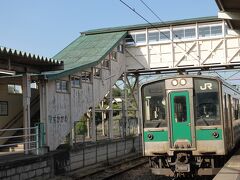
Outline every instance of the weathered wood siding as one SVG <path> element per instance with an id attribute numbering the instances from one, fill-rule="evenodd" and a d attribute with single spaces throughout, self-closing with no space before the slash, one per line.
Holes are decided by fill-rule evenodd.
<path id="1" fill-rule="evenodd" d="M 54 80 L 47 82 L 47 99 L 47 125 L 47 144 L 50 148 L 52 150 L 56 149 L 59 145 L 65 139 L 66 135 L 70 132 L 73 127 L 75 121 L 79 121 L 80 119 L 88 109 L 94 105 L 95 102 L 95 107 L 100 102 L 115 83 L 119 78 L 125 70 L 125 54 L 121 53 L 117 53 L 117 60 L 111 60 L 111 70 L 102 68 L 102 74 L 101 78 L 93 77 L 92 82 L 82 82 L 81 88 L 75 88 L 71 87 L 70 76 L 61 78 L 61 80 L 69 81 L 69 93 L 60 93 L 56 92 L 56 81 Z M 72 75 L 80 76 L 81 71 Z M 96 66 L 101 68 L 101 65 Z"/>

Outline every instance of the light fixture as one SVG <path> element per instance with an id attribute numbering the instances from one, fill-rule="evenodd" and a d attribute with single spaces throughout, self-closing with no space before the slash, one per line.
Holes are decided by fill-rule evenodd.
<path id="1" fill-rule="evenodd" d="M 182 86 L 186 85 L 187 82 L 186 79 L 182 79 L 181 78 L 180 83 Z"/>
<path id="2" fill-rule="evenodd" d="M 173 79 L 171 83 L 173 86 L 177 86 L 178 85 L 178 81 L 175 79 L 174 80 Z"/>

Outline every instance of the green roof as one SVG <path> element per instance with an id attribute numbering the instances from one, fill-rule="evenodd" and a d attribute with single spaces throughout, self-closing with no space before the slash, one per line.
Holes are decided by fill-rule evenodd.
<path id="1" fill-rule="evenodd" d="M 162 22 L 158 22 L 149 24 L 149 23 L 133 25 L 125 26 L 113 27 L 97 29 L 89 30 L 81 33 L 86 35 L 95 34 L 105 33 L 112 32 L 127 31 L 144 29 L 149 28 L 157 28 L 166 27 L 171 25 L 172 26 L 183 25 L 190 24 L 198 22 L 198 23 L 211 22 L 216 21 L 220 21 L 221 19 L 216 16 L 210 16 L 208 17 L 203 17 L 187 19 L 183 19 L 179 20 Z"/>
<path id="2" fill-rule="evenodd" d="M 54 79 L 75 73 L 82 70 L 95 66 L 100 63 L 103 58 L 115 47 L 127 34 L 127 33 L 128 32 L 125 31 L 121 32 L 116 32 L 99 34 L 89 35 L 82 35 L 61 51 L 56 55 L 53 58 L 64 62 L 64 70 L 44 73 L 47 77 L 49 79 Z"/>

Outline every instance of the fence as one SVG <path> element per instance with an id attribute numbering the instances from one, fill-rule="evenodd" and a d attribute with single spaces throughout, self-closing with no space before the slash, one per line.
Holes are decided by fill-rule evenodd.
<path id="1" fill-rule="evenodd" d="M 129 118 L 125 120 L 120 116 L 118 117 L 113 118 L 111 127 L 109 125 L 109 119 L 100 120 L 96 120 L 96 127 L 93 131 L 91 124 L 91 120 L 83 120 L 75 122 L 74 129 L 73 128 L 74 134 L 74 143 L 84 142 L 89 142 L 93 141 L 92 133 L 95 131 L 96 135 L 96 141 L 106 139 L 110 139 L 109 130 L 111 128 L 112 128 L 113 137 L 114 139 L 119 138 L 123 138 L 137 135 L 138 123 L 138 119 L 135 117 L 129 117 Z"/>
<path id="2" fill-rule="evenodd" d="M 42 123 L 37 123 L 36 126 L 28 128 L 18 128 L 4 129 L 0 129 L 0 133 L 3 135 L 0 138 L 0 154 L 23 153 L 21 152 L 28 153 L 39 154 L 39 148 L 41 148 L 45 143 L 45 136 L 44 127 Z M 26 133 L 23 132 L 28 132 Z"/>

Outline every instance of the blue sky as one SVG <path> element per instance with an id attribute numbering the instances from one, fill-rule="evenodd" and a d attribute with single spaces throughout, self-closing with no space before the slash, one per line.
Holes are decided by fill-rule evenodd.
<path id="1" fill-rule="evenodd" d="M 132 24 L 147 23 L 131 11 L 118 0 L 41 0 L 37 1 L 31 0 L 1 0 L 0 13 L 1 20 L 0 33 L 0 45 L 15 49 L 37 54 L 48 57 L 52 57 L 79 36 L 82 31 L 98 28 L 112 27 Z M 209 16 L 217 16 L 218 9 L 215 0 L 142 0 L 151 7 L 156 14 L 164 21 L 185 19 Z M 160 21 L 145 8 L 140 0 L 123 0 L 151 22 L 157 22 Z"/>

